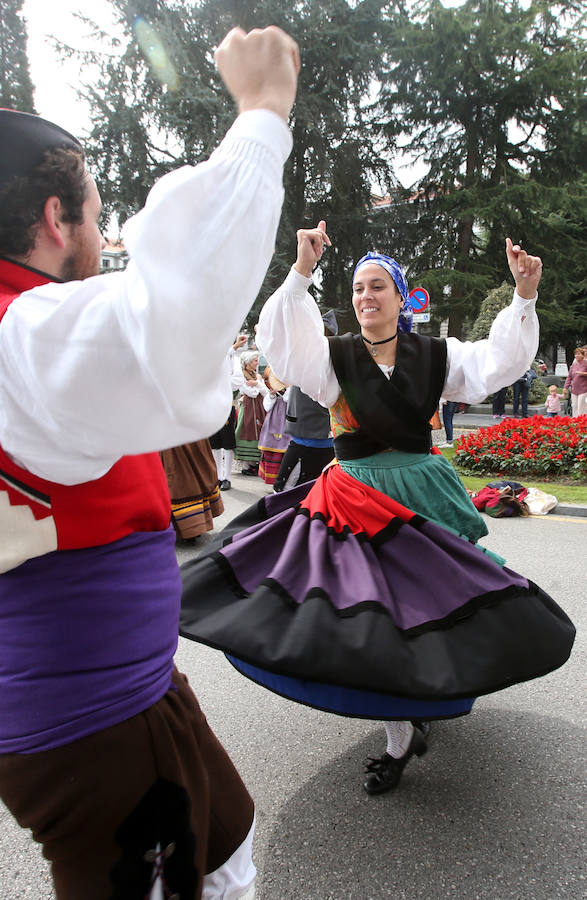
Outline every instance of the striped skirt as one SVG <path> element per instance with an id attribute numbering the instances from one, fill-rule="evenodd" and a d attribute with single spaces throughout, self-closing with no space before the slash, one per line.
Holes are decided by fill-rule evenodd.
<path id="1" fill-rule="evenodd" d="M 165 470 L 171 498 L 172 518 L 176 530 L 184 540 L 196 537 L 214 528 L 213 518 L 220 515 L 225 511 L 218 485 L 218 476 L 209 441 L 205 439 L 199 441 L 162 451 L 160 455 Z"/>
<path id="2" fill-rule="evenodd" d="M 258 444 L 266 413 L 263 406 L 263 399 L 260 395 L 254 398 L 243 396 L 238 407 L 237 422 L 235 433 L 236 441 L 235 458 L 252 466 L 258 465 L 261 454 Z"/>

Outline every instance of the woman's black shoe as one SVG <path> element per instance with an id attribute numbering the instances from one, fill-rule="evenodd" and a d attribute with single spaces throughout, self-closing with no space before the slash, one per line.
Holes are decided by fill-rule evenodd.
<path id="1" fill-rule="evenodd" d="M 231 490 L 231 483 L 228 479 L 224 479 L 219 482 L 219 487 L 221 491 Z"/>
<path id="2" fill-rule="evenodd" d="M 381 793 L 395 788 L 398 784 L 406 764 L 413 755 L 422 756 L 427 750 L 426 738 L 418 728 L 414 728 L 412 739 L 405 755 L 398 759 L 391 756 L 386 752 L 379 758 L 368 758 L 365 770 L 367 777 L 364 783 L 364 789 L 369 794 Z"/>

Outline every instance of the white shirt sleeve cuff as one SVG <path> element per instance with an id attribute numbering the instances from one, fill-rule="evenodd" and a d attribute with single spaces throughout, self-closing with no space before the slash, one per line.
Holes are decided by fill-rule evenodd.
<path id="1" fill-rule="evenodd" d="M 538 293 L 533 299 L 525 299 L 520 297 L 515 289 L 512 303 L 521 315 L 526 315 L 534 309 L 538 297 Z"/>
<path id="2" fill-rule="evenodd" d="M 290 292 L 301 292 L 306 293 L 312 284 L 312 277 L 308 277 L 304 276 L 300 273 L 292 266 L 282 286 L 282 290 Z"/>
<path id="3" fill-rule="evenodd" d="M 277 154 L 280 164 L 284 164 L 290 154 L 293 144 L 292 136 L 289 128 L 283 119 L 275 112 L 263 109 L 245 111 L 240 114 L 233 123 L 225 138 L 231 140 L 239 140 L 244 139 L 257 141 L 268 147 Z"/>

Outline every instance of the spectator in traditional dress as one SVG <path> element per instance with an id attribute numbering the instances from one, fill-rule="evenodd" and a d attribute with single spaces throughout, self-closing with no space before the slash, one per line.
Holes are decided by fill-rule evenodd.
<path id="1" fill-rule="evenodd" d="M 237 351 L 247 343 L 248 338 L 247 334 L 240 334 L 229 351 L 229 356 L 231 372 L 231 386 L 233 393 L 233 401 L 228 419 L 220 430 L 210 437 L 210 444 L 216 465 L 219 490 L 224 491 L 231 489 L 231 478 L 236 442 L 235 434 L 236 420 L 236 404 L 242 382 L 242 377 L 240 373 L 240 365 L 238 376 L 234 371 L 234 358 Z"/>
<path id="2" fill-rule="evenodd" d="M 180 540 L 192 542 L 201 535 L 214 528 L 213 518 L 223 514 L 224 508 L 218 482 L 218 473 L 208 438 L 164 450 L 160 454 L 166 477 L 171 500 L 172 522 Z"/>
<path id="3" fill-rule="evenodd" d="M 291 435 L 286 432 L 286 416 L 289 388 L 273 376 L 269 365 L 264 372 L 264 378 L 268 391 L 263 400 L 264 407 L 267 414 L 261 430 L 259 442 L 259 448 L 261 455 L 259 466 L 259 476 L 269 485 L 273 486 L 277 477 L 283 457 L 291 440 Z"/>
<path id="4" fill-rule="evenodd" d="M 241 474 L 248 476 L 257 476 L 260 458 L 259 440 L 266 413 L 263 403 L 264 398 L 268 390 L 258 370 L 259 356 L 259 351 L 254 350 L 242 352 L 240 362 L 242 371 L 241 392 L 237 406 L 237 423 L 235 432 L 236 440 L 235 458 L 243 463 Z"/>
<path id="5" fill-rule="evenodd" d="M 334 458 L 333 440 L 328 411 L 320 404 L 301 391 L 299 387 L 293 386 L 289 388 L 286 418 L 286 427 L 291 439 L 280 466 L 279 472 L 274 484 L 274 491 L 278 493 L 299 484 L 315 479 Z M 325 336 L 335 336 L 338 332 L 338 325 L 334 310 L 330 309 L 322 315 Z"/>

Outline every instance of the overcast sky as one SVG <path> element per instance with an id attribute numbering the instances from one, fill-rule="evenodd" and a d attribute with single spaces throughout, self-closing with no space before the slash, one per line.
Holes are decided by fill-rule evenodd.
<path id="1" fill-rule="evenodd" d="M 89 127 L 89 118 L 86 104 L 76 96 L 76 85 L 80 79 L 79 64 L 72 61 L 59 62 L 49 37 L 54 35 L 64 42 L 79 49 L 89 49 L 94 46 L 88 36 L 88 29 L 76 20 L 74 14 L 79 11 L 93 19 L 108 32 L 114 28 L 110 11 L 110 4 L 104 0 L 23 0 L 23 14 L 27 22 L 28 52 L 32 79 L 35 89 L 35 105 L 39 114 L 54 121 L 78 136 L 83 136 Z"/>

